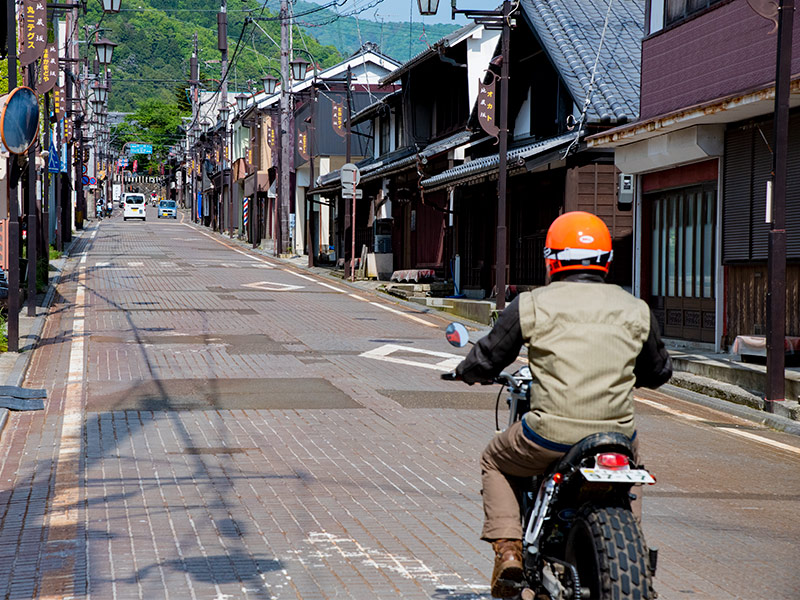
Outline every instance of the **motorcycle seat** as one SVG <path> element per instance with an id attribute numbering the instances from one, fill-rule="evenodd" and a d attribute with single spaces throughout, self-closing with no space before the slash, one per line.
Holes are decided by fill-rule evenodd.
<path id="1" fill-rule="evenodd" d="M 623 434 L 614 432 L 602 432 L 590 435 L 584 438 L 571 447 L 569 451 L 551 466 L 551 472 L 559 471 L 563 472 L 577 469 L 584 458 L 590 455 L 608 452 L 616 452 L 627 456 L 633 460 L 634 455 L 631 439 Z"/>

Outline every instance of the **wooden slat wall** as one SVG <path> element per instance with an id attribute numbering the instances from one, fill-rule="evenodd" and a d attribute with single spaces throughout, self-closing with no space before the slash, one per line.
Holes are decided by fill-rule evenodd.
<path id="1" fill-rule="evenodd" d="M 758 265 L 730 265 L 725 267 L 726 281 L 726 332 L 724 343 L 730 345 L 737 335 L 766 335 L 766 325 L 767 264 Z M 787 268 L 786 335 L 800 336 L 800 265 L 790 263 Z"/>
<path id="2" fill-rule="evenodd" d="M 595 214 L 604 220 L 611 233 L 614 246 L 615 258 L 608 281 L 630 287 L 632 278 L 633 230 L 633 211 L 619 211 L 616 206 L 617 196 L 617 184 L 619 172 L 613 164 L 591 164 L 567 170 L 567 177 L 564 202 L 566 211 L 581 210 Z"/>

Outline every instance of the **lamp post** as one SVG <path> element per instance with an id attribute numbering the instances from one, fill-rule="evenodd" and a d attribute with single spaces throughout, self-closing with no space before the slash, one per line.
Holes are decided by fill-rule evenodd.
<path id="1" fill-rule="evenodd" d="M 499 161 L 496 242 L 496 265 L 495 269 L 496 291 L 496 310 L 501 311 L 505 306 L 506 271 L 507 261 L 507 209 L 506 205 L 507 195 L 507 174 L 508 122 L 507 116 L 508 102 L 510 19 L 513 4 L 508 0 L 503 0 L 500 10 L 490 10 L 456 9 L 456 0 L 452 0 L 451 17 L 462 14 L 488 29 L 501 31 L 501 66 L 498 126 Z M 425 15 L 434 15 L 438 9 L 439 0 L 417 0 L 420 14 Z"/>
<path id="2" fill-rule="evenodd" d="M 227 198 L 224 203 L 227 207 L 227 221 L 229 237 L 233 239 L 233 201 L 231 184 L 232 180 L 231 165 L 227 157 L 232 155 L 232 127 L 229 132 L 228 121 L 230 114 L 230 108 L 225 104 L 218 112 L 223 123 L 222 164 L 222 170 L 221 174 L 223 187 L 223 193 L 227 187 Z M 228 171 L 227 177 L 225 171 L 227 165 Z"/>

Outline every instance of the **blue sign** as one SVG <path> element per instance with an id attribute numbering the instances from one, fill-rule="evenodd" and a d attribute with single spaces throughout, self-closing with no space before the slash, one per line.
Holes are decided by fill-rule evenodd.
<path id="1" fill-rule="evenodd" d="M 135 143 L 131 143 L 129 147 L 131 155 L 140 154 L 152 154 L 153 150 L 151 144 Z"/>
<path id="2" fill-rule="evenodd" d="M 88 185 L 89 183 L 89 177 L 87 176 L 83 176 L 81 180 L 82 184 L 84 185 Z"/>
<path id="3" fill-rule="evenodd" d="M 55 145 L 51 139 L 49 151 L 48 170 L 51 173 L 58 173 L 61 169 L 60 158 L 56 149 Z"/>

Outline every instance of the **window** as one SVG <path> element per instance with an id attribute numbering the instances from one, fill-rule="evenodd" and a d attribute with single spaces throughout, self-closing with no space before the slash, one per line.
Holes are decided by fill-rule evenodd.
<path id="1" fill-rule="evenodd" d="M 386 155 L 390 150 L 390 134 L 391 130 L 390 123 L 390 114 L 385 114 L 379 118 L 379 136 L 380 142 L 379 155 Z"/>
<path id="2" fill-rule="evenodd" d="M 658 32 L 666 26 L 670 26 L 707 8 L 722 1 L 723 0 L 649 0 L 647 10 L 649 22 L 647 33 L 652 34 Z"/>
<path id="3" fill-rule="evenodd" d="M 395 148 L 399 148 L 403 147 L 404 143 L 403 111 L 399 106 L 394 112 L 395 120 Z"/>

